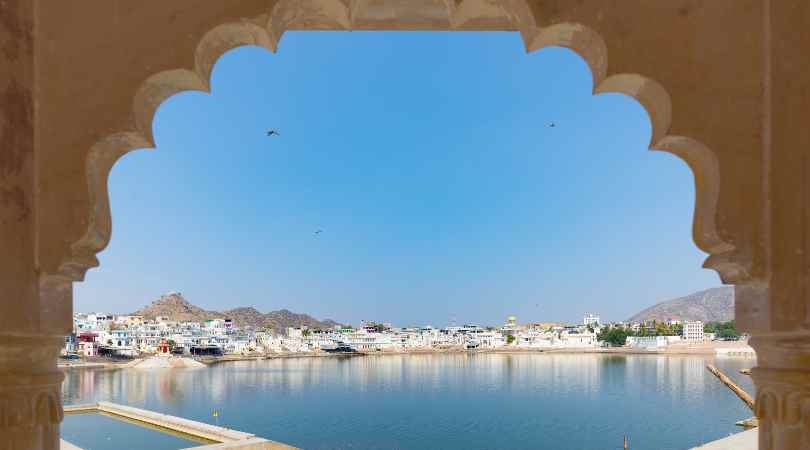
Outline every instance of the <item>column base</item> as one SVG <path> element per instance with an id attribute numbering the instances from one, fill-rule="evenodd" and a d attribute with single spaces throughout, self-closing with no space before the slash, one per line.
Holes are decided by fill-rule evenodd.
<path id="1" fill-rule="evenodd" d="M 59 337 L 13 337 L 4 337 L 0 346 L 0 450 L 58 450 L 60 446 L 59 425 L 63 417 L 63 411 L 61 401 L 61 386 L 64 376 L 56 367 L 59 350 L 64 341 Z"/>
<path id="2" fill-rule="evenodd" d="M 750 341 L 758 356 L 758 367 L 751 369 L 751 375 L 756 385 L 757 391 L 755 406 L 756 414 L 759 421 L 759 450 L 810 450 L 810 335 L 803 333 L 787 333 L 783 335 L 754 336 Z"/>

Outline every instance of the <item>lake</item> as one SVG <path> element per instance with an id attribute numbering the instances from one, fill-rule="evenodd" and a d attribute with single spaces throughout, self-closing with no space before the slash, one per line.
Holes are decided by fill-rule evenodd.
<path id="1" fill-rule="evenodd" d="M 737 370 L 756 365 L 753 358 L 710 358 L 694 355 L 633 355 L 529 353 L 521 354 L 457 354 L 388 355 L 344 358 L 296 358 L 224 363 L 200 369 L 169 369 L 67 370 L 62 392 L 65 405 L 106 400 L 229 427 L 307 449 L 552 449 L 556 450 L 621 449 L 625 432 L 629 437 L 631 450 L 683 450 L 742 430 L 733 423 L 752 416 L 746 405 L 704 368 L 711 361 L 753 395 L 752 380 Z M 157 450 L 179 448 L 184 441 L 151 433 L 132 441 L 119 428 L 97 425 L 98 433 L 87 432 L 95 425 L 88 417 L 68 415 L 63 422 L 62 437 L 87 450 L 118 448 Z"/>

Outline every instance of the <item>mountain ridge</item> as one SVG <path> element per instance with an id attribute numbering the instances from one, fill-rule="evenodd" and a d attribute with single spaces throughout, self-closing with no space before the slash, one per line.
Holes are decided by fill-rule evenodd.
<path id="1" fill-rule="evenodd" d="M 198 307 L 187 300 L 178 292 L 170 292 L 131 314 L 142 316 L 146 319 L 154 319 L 159 316 L 166 317 L 174 321 L 188 321 L 201 322 L 212 319 L 232 319 L 237 327 L 261 328 L 266 327 L 272 328 L 277 332 L 281 332 L 288 327 L 297 326 L 306 326 L 310 328 L 328 329 L 340 324 L 330 319 L 318 320 L 307 314 L 293 312 L 287 309 L 282 309 L 263 313 L 251 306 L 239 307 L 221 311 L 211 311 Z"/>
<path id="2" fill-rule="evenodd" d="M 730 285 L 698 291 L 681 297 L 664 301 L 656 304 L 637 313 L 628 319 L 631 322 L 643 322 L 649 320 L 665 321 L 671 318 L 677 318 L 681 320 L 698 320 L 704 322 L 726 322 L 734 319 L 734 289 Z"/>

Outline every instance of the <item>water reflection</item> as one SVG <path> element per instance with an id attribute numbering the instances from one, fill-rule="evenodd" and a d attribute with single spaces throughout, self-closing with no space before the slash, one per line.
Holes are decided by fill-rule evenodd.
<path id="1" fill-rule="evenodd" d="M 535 446 L 540 435 L 560 449 L 605 448 L 605 440 L 618 442 L 626 431 L 633 434 L 635 442 L 656 442 L 651 448 L 686 448 L 736 431 L 734 421 L 750 416 L 743 404 L 705 370 L 706 358 L 689 356 L 563 354 L 428 354 L 420 355 L 391 355 L 345 358 L 303 358 L 227 363 L 201 369 L 113 370 L 77 370 L 68 372 L 63 389 L 64 403 L 71 404 L 108 400 L 211 422 L 211 410 L 222 410 L 221 424 L 310 448 L 523 448 Z M 754 360 L 729 359 L 715 363 L 753 392 L 750 380 L 737 374 L 737 369 L 752 366 Z M 685 411 L 701 411 L 700 415 L 681 413 Z"/>

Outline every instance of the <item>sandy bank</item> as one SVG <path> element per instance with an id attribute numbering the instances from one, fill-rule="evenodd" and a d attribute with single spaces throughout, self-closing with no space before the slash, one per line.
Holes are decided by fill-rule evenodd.
<path id="1" fill-rule="evenodd" d="M 205 367 L 205 365 L 190 358 L 170 356 L 168 357 L 154 356 L 146 359 L 140 360 L 129 366 L 136 369 L 160 369 L 165 368 L 169 369 L 196 368 Z"/>

